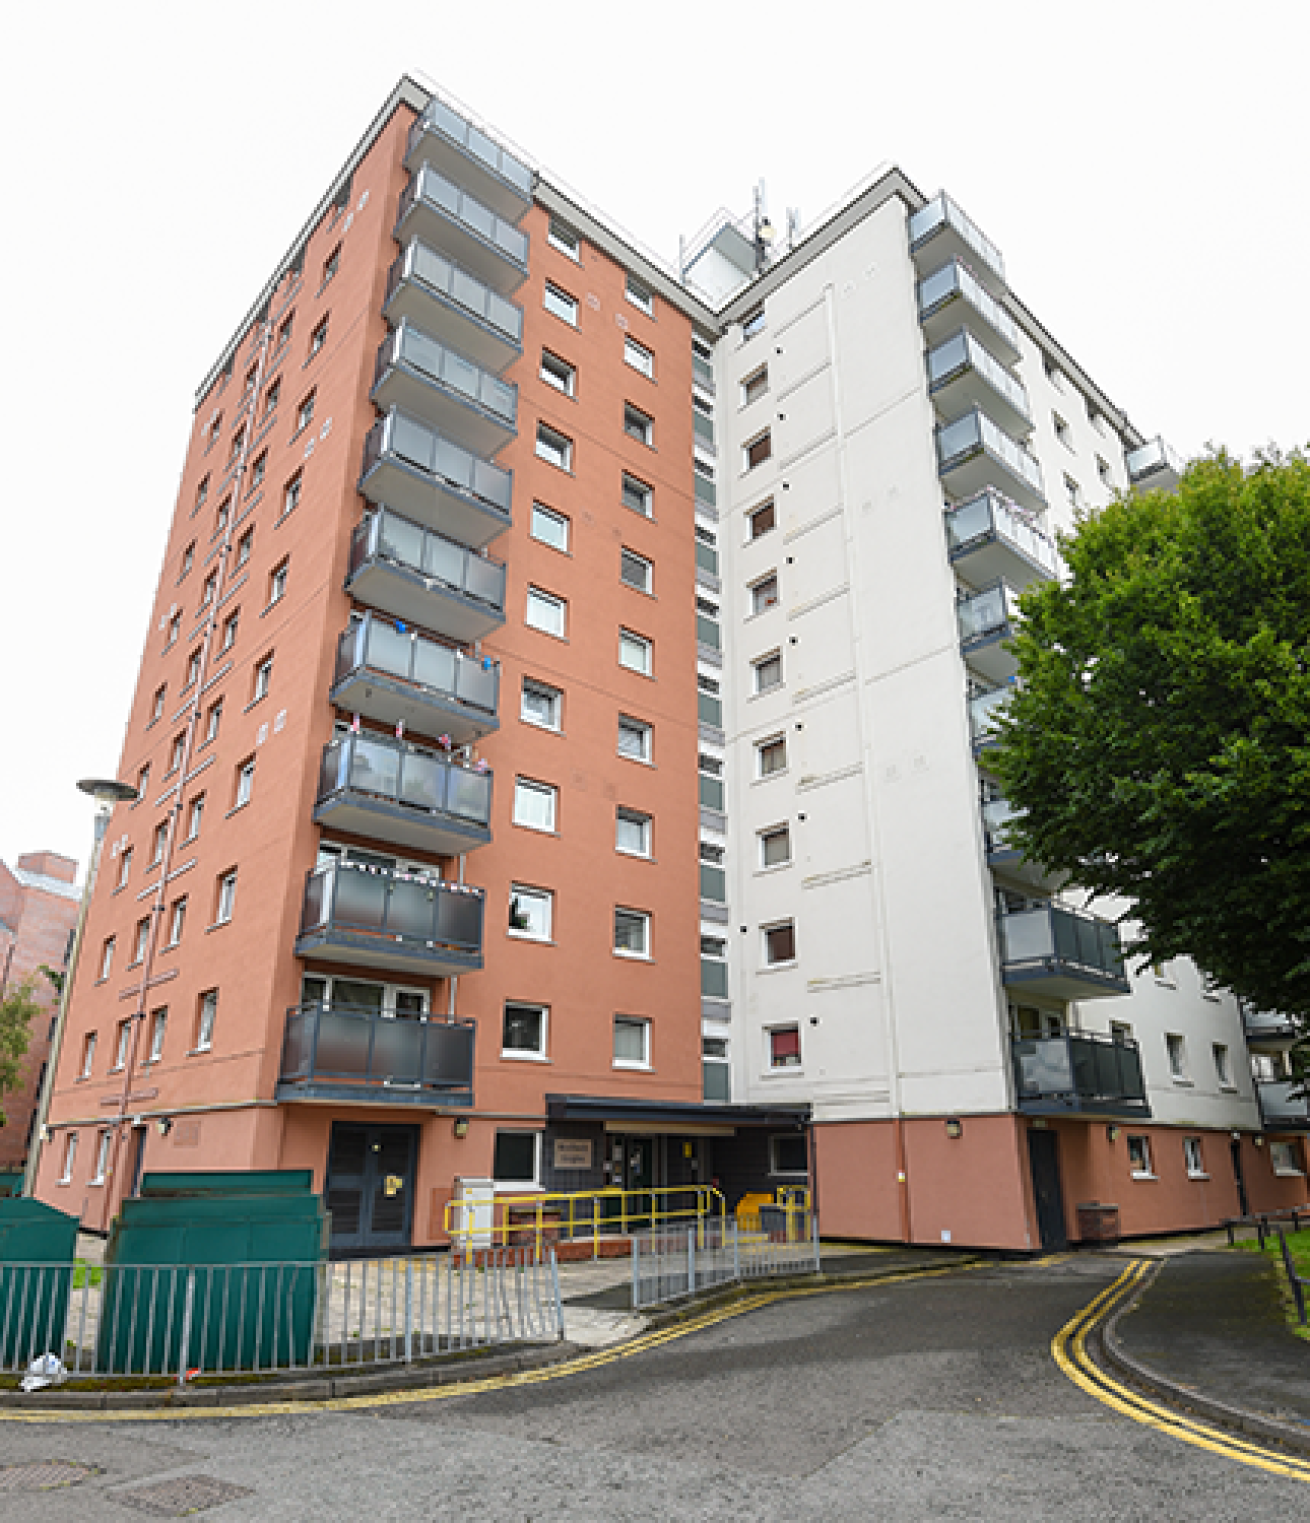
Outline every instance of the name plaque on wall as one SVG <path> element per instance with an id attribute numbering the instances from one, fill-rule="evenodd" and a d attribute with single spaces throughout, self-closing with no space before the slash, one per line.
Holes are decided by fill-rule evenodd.
<path id="1" fill-rule="evenodd" d="M 590 1169 L 593 1165 L 593 1143 L 591 1139 L 574 1139 L 556 1138 L 554 1142 L 553 1165 L 556 1170 L 569 1170 Z"/>

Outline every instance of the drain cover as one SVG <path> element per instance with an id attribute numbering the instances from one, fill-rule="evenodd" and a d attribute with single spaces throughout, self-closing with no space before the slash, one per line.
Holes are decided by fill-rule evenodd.
<path id="1" fill-rule="evenodd" d="M 155 1516 L 175 1518 L 184 1517 L 251 1494 L 249 1489 L 203 1475 L 192 1475 L 169 1480 L 131 1490 L 111 1493 L 114 1500 Z"/>
<path id="2" fill-rule="evenodd" d="M 0 1492 L 36 1492 L 74 1485 L 97 1473 L 96 1467 L 61 1461 L 39 1461 L 24 1464 L 0 1466 Z"/>

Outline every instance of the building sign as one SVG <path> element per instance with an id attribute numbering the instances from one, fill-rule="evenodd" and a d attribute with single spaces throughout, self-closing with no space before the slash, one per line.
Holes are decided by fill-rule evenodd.
<path id="1" fill-rule="evenodd" d="M 574 1139 L 556 1138 L 554 1142 L 553 1165 L 556 1170 L 583 1170 L 593 1168 L 593 1144 L 591 1139 Z"/>

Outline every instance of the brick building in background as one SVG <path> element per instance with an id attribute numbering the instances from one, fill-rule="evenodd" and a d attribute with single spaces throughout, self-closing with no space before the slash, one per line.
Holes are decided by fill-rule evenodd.
<path id="1" fill-rule="evenodd" d="M 14 869 L 0 861 L 0 999 L 26 978 L 34 977 L 34 993 L 41 1010 L 30 1022 L 30 1041 L 18 1087 L 0 1097 L 0 1106 L 7 1118 L 0 1130 L 0 1176 L 21 1171 L 25 1164 L 59 1001 L 55 987 L 39 970 L 43 965 L 59 973 L 66 968 L 81 894 L 75 883 L 77 862 L 52 852 L 35 852 L 20 856 Z"/>
<path id="2" fill-rule="evenodd" d="M 383 107 L 201 386 L 118 775 L 141 795 L 113 812 L 89 914 L 36 1188 L 99 1230 L 147 1169 L 309 1167 L 328 1200 L 338 1252 L 442 1243 L 447 1202 L 471 1180 L 508 1192 L 719 1183 L 726 1194 L 812 1181 L 826 1233 L 1037 1248 L 1078 1233 L 1080 1201 L 1119 1205 L 1129 1231 L 1198 1226 L 1236 1208 L 1305 1199 L 1303 1116 L 1267 1148 L 1237 1008 L 1184 966 L 1129 976 L 1111 923 L 1005 847 L 1005 805 L 987 768 L 988 716 L 1014 672 L 1006 644 L 1014 587 L 1060 571 L 1050 533 L 1119 489 L 1170 480 L 1169 452 L 1141 435 L 1009 290 L 999 254 L 944 195 L 930 201 L 892 169 L 817 228 L 771 256 L 761 225 L 719 216 L 670 272 L 430 92 L 404 79 Z"/>

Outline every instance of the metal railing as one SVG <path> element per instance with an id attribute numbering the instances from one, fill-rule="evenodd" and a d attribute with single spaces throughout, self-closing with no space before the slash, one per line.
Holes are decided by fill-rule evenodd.
<path id="1" fill-rule="evenodd" d="M 400 568 L 426 580 L 430 589 L 462 595 L 504 616 L 506 568 L 502 561 L 475 552 L 457 541 L 414 522 L 384 507 L 366 516 L 352 534 L 348 574 L 352 579 L 367 563 L 376 562 Z"/>
<path id="2" fill-rule="evenodd" d="M 451 881 L 348 862 L 330 862 L 308 872 L 300 928 L 301 937 L 316 932 L 337 932 L 377 938 L 401 949 L 437 954 L 443 950 L 470 956 L 481 955 L 484 895 L 482 891 Z"/>
<path id="3" fill-rule="evenodd" d="M 974 408 L 958 419 L 940 428 L 937 433 L 939 468 L 943 474 L 974 455 L 985 453 L 1006 467 L 1015 479 L 1023 483 L 1038 497 L 1044 497 L 1043 477 L 1040 464 L 1034 455 L 979 409 Z"/>
<path id="4" fill-rule="evenodd" d="M 1021 351 L 1018 326 L 968 268 L 958 261 L 953 260 L 920 282 L 918 289 L 920 319 L 926 321 L 951 301 L 961 298 L 979 313 L 995 333 L 1017 354 Z"/>
<path id="5" fill-rule="evenodd" d="M 916 251 L 943 227 L 953 228 L 973 251 L 1003 282 L 1005 278 L 1004 259 L 999 249 L 962 210 L 954 200 L 944 193 L 940 193 L 910 217 L 909 224 L 909 238 L 912 251 Z"/>
<path id="6" fill-rule="evenodd" d="M 377 465 L 397 463 L 415 469 L 437 486 L 452 490 L 500 513 L 508 523 L 512 496 L 512 475 L 508 470 L 484 459 L 443 435 L 440 431 L 394 407 L 374 425 L 366 437 L 361 474 L 361 486 Z"/>
<path id="7" fill-rule="evenodd" d="M 411 128 L 406 151 L 412 151 L 426 133 L 439 133 L 508 184 L 523 200 L 525 205 L 530 204 L 532 193 L 532 172 L 528 165 L 500 143 L 438 98 L 433 98 Z"/>
<path id="8" fill-rule="evenodd" d="M 435 822 L 450 819 L 472 828 L 490 828 L 493 773 L 463 766 L 440 754 L 422 749 L 374 732 L 361 731 L 336 737 L 323 748 L 316 801 L 318 805 L 340 797 L 355 794 Z"/>
<path id="9" fill-rule="evenodd" d="M 409 1100 L 429 1104 L 472 1106 L 476 1022 L 469 1020 L 393 1016 L 368 1008 L 308 1002 L 288 1009 L 278 1084 L 313 1093 L 320 1088 L 357 1090 L 359 1099 Z"/>
<path id="10" fill-rule="evenodd" d="M 163 1375 L 183 1383 L 194 1377 L 344 1370 L 412 1361 L 484 1346 L 558 1339 L 564 1334 L 554 1253 L 502 1247 L 463 1261 L 447 1253 L 372 1261 L 171 1266 L 0 1264 L 0 1373 L 20 1373 L 47 1352 L 60 1358 L 67 1378 L 86 1380 Z"/>
<path id="11" fill-rule="evenodd" d="M 375 672 L 416 689 L 436 695 L 440 701 L 460 705 L 495 719 L 498 699 L 499 664 L 488 658 L 477 658 L 369 611 L 339 636 L 334 686 L 360 673 Z"/>
<path id="12" fill-rule="evenodd" d="M 500 379 L 410 323 L 406 318 L 383 341 L 377 352 L 373 381 L 375 388 L 391 368 L 405 365 L 430 383 L 458 396 L 470 405 L 478 407 L 509 428 L 514 426 L 517 414 L 517 387 Z"/>
<path id="13" fill-rule="evenodd" d="M 1019 1108 L 1042 1113 L 1052 1111 L 1099 1111 L 1147 1115 L 1146 1090 L 1138 1044 L 1133 1039 L 1087 1032 L 1071 1032 L 1044 1037 L 1011 1036 L 1011 1049 Z"/>
<path id="14" fill-rule="evenodd" d="M 425 204 L 510 262 L 526 271 L 529 245 L 528 235 L 493 212 L 480 201 L 424 163 L 417 171 L 401 195 L 397 226 L 403 225 L 414 203 Z"/>
<path id="15" fill-rule="evenodd" d="M 709 1220 L 721 1220 L 726 1212 L 724 1198 L 716 1188 L 704 1184 L 640 1189 L 607 1188 L 570 1192 L 496 1193 L 490 1196 L 463 1196 L 448 1201 L 445 1210 L 444 1229 L 459 1255 L 508 1245 L 540 1254 L 563 1242 L 590 1244 L 593 1258 L 602 1257 L 605 1240 L 625 1239 L 640 1229 L 663 1228 L 673 1224 L 698 1226 Z"/>
<path id="16" fill-rule="evenodd" d="M 821 1266 L 817 1216 L 806 1208 L 781 1206 L 761 1207 L 758 1221 L 711 1218 L 700 1223 L 653 1229 L 632 1236 L 632 1309 L 637 1310 L 724 1285 L 770 1276 L 818 1273 Z"/>
<path id="17" fill-rule="evenodd" d="M 389 271 L 384 307 L 390 303 L 402 281 L 409 280 L 431 292 L 448 299 L 479 322 L 494 330 L 505 343 L 521 348 L 523 316 L 521 307 L 488 286 L 461 266 L 416 239 L 410 242 L 394 262 Z"/>

